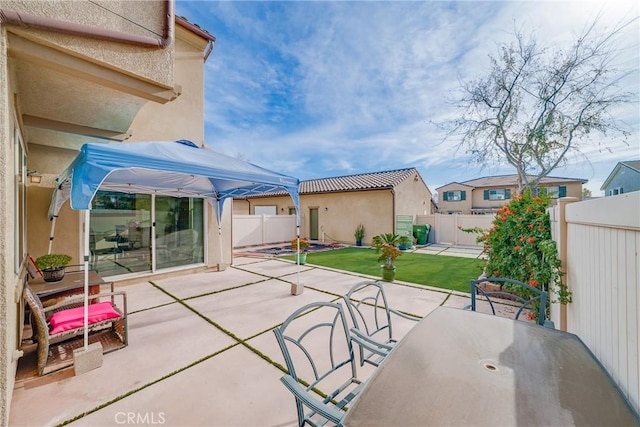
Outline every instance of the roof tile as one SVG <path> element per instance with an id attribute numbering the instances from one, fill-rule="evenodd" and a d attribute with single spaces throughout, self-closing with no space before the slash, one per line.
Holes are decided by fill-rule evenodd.
<path id="1" fill-rule="evenodd" d="M 299 194 L 307 194 L 356 191 L 393 188 L 403 181 L 418 171 L 414 168 L 407 168 L 394 170 L 334 177 L 309 180 L 301 181 L 299 187 Z M 277 191 L 253 197 L 261 197 L 285 195 L 288 193 Z"/>

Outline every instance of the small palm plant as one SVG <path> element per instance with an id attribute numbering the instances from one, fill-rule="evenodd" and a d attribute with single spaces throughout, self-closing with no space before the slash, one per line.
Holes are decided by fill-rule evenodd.
<path id="1" fill-rule="evenodd" d="M 377 251 L 380 255 L 377 261 L 384 261 L 383 268 L 391 269 L 395 269 L 395 259 L 403 254 L 395 245 L 400 244 L 401 236 L 390 233 L 384 233 L 378 235 L 373 238 L 373 244 Z"/>

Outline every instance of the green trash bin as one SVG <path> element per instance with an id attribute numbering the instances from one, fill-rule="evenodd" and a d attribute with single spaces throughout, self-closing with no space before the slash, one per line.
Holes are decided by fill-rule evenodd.
<path id="1" fill-rule="evenodd" d="M 426 245 L 428 240 L 428 236 L 430 229 L 430 225 L 426 224 L 422 224 L 418 225 L 414 225 L 413 228 L 413 235 L 416 239 L 418 245 Z"/>

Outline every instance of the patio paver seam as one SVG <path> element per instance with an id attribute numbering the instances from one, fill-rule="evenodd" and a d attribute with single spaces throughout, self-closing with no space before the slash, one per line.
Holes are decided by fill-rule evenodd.
<path id="1" fill-rule="evenodd" d="M 97 406 L 74 417 L 66 420 L 56 425 L 57 426 L 64 426 L 107 407 L 125 398 L 150 387 L 187 370 L 216 356 L 226 351 L 236 347 L 241 344 L 237 342 L 233 344 L 201 358 L 195 361 L 190 363 L 183 367 L 164 375 L 157 379 L 138 387 Z"/>
<path id="2" fill-rule="evenodd" d="M 176 300 L 176 302 L 182 305 L 189 310 L 228 336 L 239 343 L 243 340 L 238 337 L 230 331 L 227 330 L 218 324 L 208 317 L 201 313 L 182 299 L 177 297 L 168 291 L 153 282 L 149 282 L 156 288 L 167 295 Z"/>
<path id="3" fill-rule="evenodd" d="M 248 283 L 227 288 L 210 292 L 194 295 L 181 299 L 182 301 L 186 301 L 197 298 L 209 296 L 225 292 L 239 289 L 257 284 L 263 283 L 271 279 L 267 277 L 267 278 L 253 282 Z"/>

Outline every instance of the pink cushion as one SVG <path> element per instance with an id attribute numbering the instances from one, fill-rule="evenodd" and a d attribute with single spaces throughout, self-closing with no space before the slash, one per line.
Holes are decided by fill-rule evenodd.
<path id="1" fill-rule="evenodd" d="M 51 335 L 74 329 L 83 327 L 84 323 L 84 307 L 76 307 L 78 308 L 68 309 L 55 313 L 50 317 L 49 322 L 51 328 L 50 333 Z M 113 307 L 111 302 L 103 302 L 89 305 L 88 316 L 88 325 L 110 319 L 120 317 L 120 314 Z"/>

